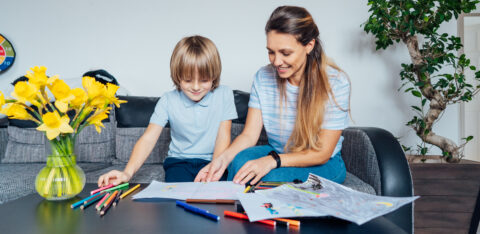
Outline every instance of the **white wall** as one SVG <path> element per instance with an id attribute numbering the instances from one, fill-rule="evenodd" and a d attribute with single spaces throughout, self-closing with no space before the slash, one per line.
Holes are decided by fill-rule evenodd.
<path id="1" fill-rule="evenodd" d="M 262 0 L 233 1 L 229 0 L 189 0 L 165 1 L 145 0 L 141 1 L 109 0 L 58 1 L 52 0 L 35 1 L 16 0 L 2 2 L 0 17 L 0 32 L 11 41 L 17 53 L 16 61 L 8 71 L 0 74 L 0 90 L 6 92 L 11 81 L 22 75 L 33 65 L 46 65 L 50 75 L 59 74 L 61 78 L 76 78 L 91 69 L 104 68 L 116 77 L 124 88 L 134 95 L 159 96 L 173 87 L 169 75 L 169 59 L 175 43 L 184 36 L 198 34 L 208 37 L 216 43 L 220 52 L 223 64 L 222 83 L 236 89 L 249 91 L 253 75 L 258 68 L 268 63 L 265 45 L 264 26 L 271 12 L 279 5 L 298 4 L 305 7 L 311 12 L 319 27 L 326 52 L 349 74 L 352 82 L 352 96 L 351 101 L 353 126 L 373 126 L 387 129 L 400 139 L 402 144 L 412 144 L 419 142 L 414 134 L 405 124 L 411 117 L 410 105 L 416 104 L 416 100 L 397 91 L 400 85 L 399 76 L 400 64 L 410 61 L 405 45 L 398 45 L 385 51 L 375 51 L 373 37 L 364 32 L 361 25 L 369 16 L 366 1 L 350 0 L 329 1 L 325 0 L 292 1 Z M 459 137 L 458 122 L 458 108 L 452 105 L 434 130 L 456 141 Z M 456 35 L 456 20 L 443 26 L 441 30 Z"/>

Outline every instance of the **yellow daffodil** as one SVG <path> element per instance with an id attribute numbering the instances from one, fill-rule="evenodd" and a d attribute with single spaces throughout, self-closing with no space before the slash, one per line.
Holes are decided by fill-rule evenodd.
<path id="1" fill-rule="evenodd" d="M 58 75 L 54 76 L 50 77 L 50 78 L 46 76 L 46 72 L 47 68 L 43 66 L 36 66 L 30 69 L 34 72 L 33 73 L 29 71 L 28 70 L 27 74 L 24 76 L 28 78 L 30 83 L 33 84 L 39 89 L 43 87 L 48 84 L 52 84 L 54 81 L 58 79 Z"/>
<path id="2" fill-rule="evenodd" d="M 31 116 L 22 105 L 15 103 L 10 103 L 6 105 L 6 107 L 1 109 L 0 113 L 7 115 L 8 117 L 12 119 L 31 120 L 32 118 Z"/>
<path id="3" fill-rule="evenodd" d="M 19 102 L 26 104 L 28 102 L 29 102 L 37 106 L 41 105 L 40 104 L 37 100 L 38 89 L 36 86 L 29 83 L 25 81 L 20 81 L 15 84 L 14 89 L 14 90 L 11 95 L 16 98 Z"/>
<path id="4" fill-rule="evenodd" d="M 89 125 L 94 125 L 98 133 L 101 133 L 101 128 L 99 127 L 104 127 L 103 123 L 101 122 L 105 119 L 108 118 L 109 111 L 108 107 L 106 110 L 97 112 L 89 119 L 88 124 Z"/>
<path id="5" fill-rule="evenodd" d="M 88 95 L 88 99 L 91 103 L 92 106 L 100 107 L 100 108 L 104 106 L 105 104 L 105 96 L 106 89 L 104 85 L 93 78 L 91 77 L 83 77 L 82 84 Z"/>
<path id="6" fill-rule="evenodd" d="M 75 98 L 75 95 L 71 93 L 71 90 L 69 86 L 62 80 L 55 80 L 53 84 L 48 86 L 54 96 L 56 100 L 55 105 L 61 112 L 65 113 L 68 109 L 68 103 Z"/>
<path id="7" fill-rule="evenodd" d="M 114 104 L 119 108 L 121 103 L 125 103 L 128 101 L 122 100 L 120 100 L 115 96 L 116 92 L 119 88 L 120 87 L 113 84 L 109 83 L 106 86 L 106 90 L 105 95 L 108 100 L 109 101 Z"/>
<path id="8" fill-rule="evenodd" d="M 55 138 L 61 133 L 72 133 L 74 132 L 73 128 L 69 125 L 69 119 L 66 115 L 62 117 L 58 114 L 59 113 L 55 111 L 53 112 L 48 112 L 42 116 L 42 122 L 43 122 L 39 127 L 35 128 L 40 131 L 45 131 L 48 139 L 51 140 Z"/>
<path id="9" fill-rule="evenodd" d="M 74 98 L 70 103 L 73 108 L 78 108 L 82 106 L 88 99 L 88 97 L 86 93 L 83 89 L 79 88 L 75 88 L 71 90 L 71 92 L 74 96 Z"/>
<path id="10" fill-rule="evenodd" d="M 5 100 L 4 95 L 0 90 L 0 112 L 2 110 L 2 106 L 5 105 L 6 101 Z"/>

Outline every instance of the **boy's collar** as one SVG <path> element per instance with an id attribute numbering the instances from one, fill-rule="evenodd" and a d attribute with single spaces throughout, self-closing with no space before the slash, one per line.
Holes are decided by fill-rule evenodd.
<path id="1" fill-rule="evenodd" d="M 183 91 L 178 91 L 180 92 L 180 96 L 182 100 L 182 101 L 187 108 L 190 107 L 195 106 L 193 105 L 197 104 L 201 106 L 206 107 L 210 104 L 212 90 L 211 90 L 198 102 L 193 101 L 184 94 Z"/>

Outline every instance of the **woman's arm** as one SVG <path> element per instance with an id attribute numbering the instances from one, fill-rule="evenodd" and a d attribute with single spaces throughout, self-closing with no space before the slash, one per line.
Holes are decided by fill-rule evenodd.
<path id="1" fill-rule="evenodd" d="M 245 126 L 241 134 L 235 138 L 234 142 L 222 153 L 218 157 L 214 157 L 212 161 L 200 171 L 195 179 L 195 182 L 201 181 L 203 182 L 218 181 L 221 177 L 226 169 L 228 165 L 239 152 L 244 149 L 255 145 L 258 140 L 262 130 L 263 126 L 263 122 L 260 109 L 253 108 L 249 108 L 246 121 Z"/>
<path id="2" fill-rule="evenodd" d="M 279 154 L 281 161 L 281 167 L 307 167 L 320 165 L 326 163 L 330 158 L 341 135 L 342 130 L 328 130 L 324 129 L 320 132 L 319 141 L 323 143 L 320 151 L 308 150 L 293 153 Z M 272 156 L 267 155 L 263 157 L 255 160 L 248 161 L 238 172 L 232 180 L 236 183 L 244 184 L 251 180 L 250 184 L 254 184 L 276 167 L 276 162 Z"/>

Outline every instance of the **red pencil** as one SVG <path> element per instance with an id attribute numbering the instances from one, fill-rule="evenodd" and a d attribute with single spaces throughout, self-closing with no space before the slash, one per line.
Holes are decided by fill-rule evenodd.
<path id="1" fill-rule="evenodd" d="M 234 217 L 235 218 L 244 219 L 248 220 L 248 216 L 244 214 L 239 213 L 226 210 L 224 212 L 224 216 Z M 257 222 L 273 226 L 276 226 L 276 222 L 272 220 L 258 220 L 260 221 L 255 221 Z"/>
<path id="2" fill-rule="evenodd" d="M 114 186 L 113 184 L 109 184 L 109 185 L 99 188 L 90 192 L 91 194 L 92 195 L 103 190 L 110 188 Z"/>

